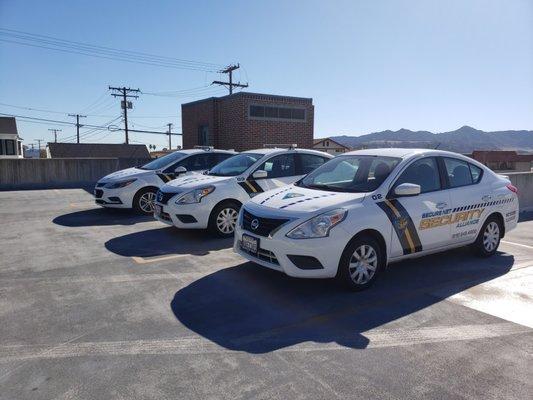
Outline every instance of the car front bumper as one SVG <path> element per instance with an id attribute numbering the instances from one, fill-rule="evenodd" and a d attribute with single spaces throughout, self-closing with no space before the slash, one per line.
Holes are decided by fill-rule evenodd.
<path id="1" fill-rule="evenodd" d="M 175 204 L 176 197 L 172 197 L 165 205 L 156 201 L 156 205 L 162 207 L 162 213 L 154 212 L 154 217 L 158 220 L 168 225 L 172 225 L 181 229 L 205 229 L 208 227 L 209 217 L 213 206 L 205 201 L 201 201 L 200 203 L 190 204 Z"/>
<path id="2" fill-rule="evenodd" d="M 252 232 L 243 229 L 241 225 L 236 226 L 233 251 L 251 261 L 268 268 L 283 272 L 289 276 L 303 278 L 331 278 L 336 275 L 340 258 L 344 249 L 350 238 L 348 234 L 340 225 L 332 229 L 329 236 L 324 238 L 304 239 L 291 239 L 285 236 L 288 232 L 303 221 L 299 220 L 287 223 L 272 236 L 267 237 L 256 235 Z M 243 233 L 259 240 L 258 254 L 252 254 L 242 249 L 241 244 Z"/>
<path id="3" fill-rule="evenodd" d="M 103 186 L 99 187 L 97 185 L 94 189 L 93 194 L 95 198 L 95 203 L 101 206 L 111 208 L 132 208 L 133 198 L 137 190 L 135 187 L 130 188 L 130 187 L 114 189 L 108 189 Z"/>

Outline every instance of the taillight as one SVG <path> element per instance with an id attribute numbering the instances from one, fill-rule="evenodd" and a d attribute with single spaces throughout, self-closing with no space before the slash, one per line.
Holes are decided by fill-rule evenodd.
<path id="1" fill-rule="evenodd" d="M 511 184 L 509 184 L 505 186 L 507 187 L 507 188 L 514 193 L 518 194 L 518 188 Z"/>

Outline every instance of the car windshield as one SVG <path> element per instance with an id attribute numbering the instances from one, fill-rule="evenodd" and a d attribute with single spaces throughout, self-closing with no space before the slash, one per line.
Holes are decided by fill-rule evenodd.
<path id="1" fill-rule="evenodd" d="M 303 178 L 297 185 L 301 187 L 319 189 L 342 192 L 370 192 L 375 190 L 379 187 L 401 160 L 400 158 L 365 155 L 355 155 L 351 156 L 339 156 L 327 162 Z"/>
<path id="2" fill-rule="evenodd" d="M 164 168 L 170 164 L 174 163 L 186 156 L 186 153 L 180 152 L 174 152 L 161 157 L 156 159 L 140 167 L 140 169 L 147 170 L 158 170 Z"/>
<path id="3" fill-rule="evenodd" d="M 208 175 L 219 176 L 235 176 L 239 175 L 243 173 L 258 160 L 263 157 L 263 154 L 251 153 L 242 153 L 229 158 L 218 164 L 209 171 Z"/>

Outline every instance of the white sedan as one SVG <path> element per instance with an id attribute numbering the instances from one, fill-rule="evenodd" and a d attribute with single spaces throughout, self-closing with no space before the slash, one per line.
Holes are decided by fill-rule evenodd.
<path id="1" fill-rule="evenodd" d="M 388 263 L 471 244 L 480 256 L 489 256 L 495 253 L 504 234 L 516 227 L 518 216 L 517 190 L 506 177 L 497 174 L 473 159 L 451 152 L 421 149 L 375 149 L 350 152 L 329 161 L 295 184 L 288 187 L 256 196 L 242 207 L 235 233 L 234 251 L 246 258 L 266 267 L 283 272 L 290 276 L 308 278 L 336 278 L 353 290 L 360 290 L 370 286 Z"/>
<path id="2" fill-rule="evenodd" d="M 109 208 L 132 208 L 140 214 L 152 214 L 155 195 L 159 187 L 180 175 L 188 175 L 192 173 L 205 171 L 224 160 L 236 154 L 234 151 L 207 149 L 193 149 L 177 151 L 156 159 L 142 166 L 130 168 L 118 171 L 104 177 L 98 181 L 94 190 L 95 201 L 98 205 Z"/>
<path id="3" fill-rule="evenodd" d="M 194 229 L 208 229 L 219 236 L 225 237 L 233 235 L 238 213 L 242 203 L 261 193 L 293 183 L 333 157 L 329 154 L 313 150 L 273 148 L 247 151 L 231 157 L 213 168 L 205 174 L 175 179 L 163 186 L 157 194 L 154 215 L 161 222 L 181 228 Z"/>

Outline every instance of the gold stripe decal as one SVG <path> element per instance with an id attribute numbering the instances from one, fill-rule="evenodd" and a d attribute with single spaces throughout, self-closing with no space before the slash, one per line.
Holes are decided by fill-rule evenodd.
<path id="1" fill-rule="evenodd" d="M 394 199 L 389 200 L 387 199 L 382 202 L 376 203 L 386 214 L 392 224 L 402 247 L 404 255 L 418 252 L 422 250 L 422 246 L 417 231 L 411 218 L 407 211 L 398 200 Z"/>

